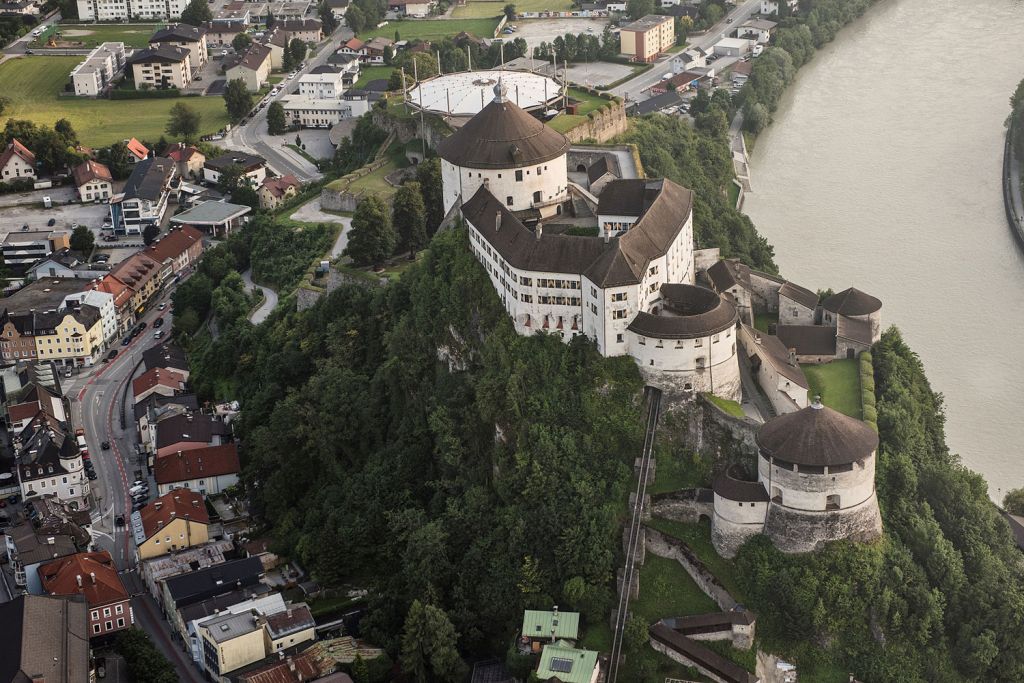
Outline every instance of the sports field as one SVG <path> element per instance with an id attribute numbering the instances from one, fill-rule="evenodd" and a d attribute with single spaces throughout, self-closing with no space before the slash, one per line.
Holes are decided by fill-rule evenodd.
<path id="1" fill-rule="evenodd" d="M 25 119 L 44 126 L 52 126 L 60 117 L 70 120 L 82 143 L 99 148 L 130 137 L 154 141 L 164 134 L 170 109 L 176 102 L 183 102 L 201 113 L 200 135 L 221 130 L 228 121 L 223 98 L 219 96 L 139 100 L 103 100 L 59 95 L 68 81 L 70 72 L 83 59 L 79 57 L 24 57 L 0 64 L 0 94 L 10 99 L 11 105 L 2 123 L 8 118 Z"/>
<path id="2" fill-rule="evenodd" d="M 55 31 L 61 33 L 61 39 L 67 41 L 80 41 L 87 47 L 93 47 L 104 42 L 121 42 L 130 47 L 147 47 L 149 39 L 158 28 L 162 28 L 164 24 L 59 24 L 54 27 Z M 48 31 L 40 38 L 45 40 L 52 31 Z"/>
<path id="3" fill-rule="evenodd" d="M 465 5 L 455 6 L 452 15 L 455 19 L 469 18 L 496 17 L 503 14 L 505 5 L 509 4 L 508 0 L 469 0 Z M 572 0 L 520 0 L 513 3 L 518 12 L 567 11 L 572 9 Z"/>
<path id="4" fill-rule="evenodd" d="M 396 30 L 401 40 L 413 40 L 436 41 L 448 37 L 453 37 L 459 33 L 464 31 L 477 37 L 491 39 L 498 22 L 497 16 L 490 19 L 483 18 L 459 20 L 404 20 L 392 21 L 381 27 L 363 31 L 359 34 L 359 38 L 365 41 L 377 36 L 383 36 L 394 40 Z"/>

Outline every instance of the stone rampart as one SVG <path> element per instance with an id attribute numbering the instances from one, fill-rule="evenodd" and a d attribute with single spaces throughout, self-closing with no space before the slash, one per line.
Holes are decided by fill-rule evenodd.
<path id="1" fill-rule="evenodd" d="M 655 555 L 670 559 L 675 559 L 691 577 L 702 591 L 718 604 L 721 609 L 727 611 L 736 606 L 737 602 L 694 552 L 682 541 L 671 537 L 649 527 L 646 530 L 646 543 L 647 551 Z"/>
<path id="2" fill-rule="evenodd" d="M 801 553 L 815 551 L 826 542 L 843 539 L 847 539 L 859 542 L 871 542 L 882 535 L 882 523 L 875 495 L 858 506 L 837 511 L 818 512 L 797 510 L 774 504 L 770 505 L 765 524 L 765 533 L 780 550 L 787 553 Z"/>
<path id="3" fill-rule="evenodd" d="M 668 493 L 656 494 L 651 499 L 651 514 L 658 517 L 685 523 L 698 523 L 701 517 L 705 515 L 710 521 L 714 512 L 713 497 L 710 489 L 685 489 Z"/>
<path id="4" fill-rule="evenodd" d="M 624 104 L 620 101 L 610 100 L 608 104 L 587 114 L 586 120 L 564 134 L 571 143 L 580 143 L 586 140 L 591 140 L 601 143 L 606 142 L 621 134 L 625 133 L 628 127 Z"/>

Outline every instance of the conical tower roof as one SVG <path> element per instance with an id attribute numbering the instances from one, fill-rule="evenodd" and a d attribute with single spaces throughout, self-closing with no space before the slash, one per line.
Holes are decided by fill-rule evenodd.
<path id="1" fill-rule="evenodd" d="M 756 442 L 765 455 L 787 462 L 811 466 L 832 466 L 852 463 L 867 457 L 877 449 L 879 441 L 877 433 L 865 423 L 824 406 L 816 399 L 812 405 L 799 411 L 779 416 L 764 424 L 756 434 Z"/>
<path id="2" fill-rule="evenodd" d="M 517 168 L 535 165 L 566 154 L 570 145 L 565 136 L 549 127 L 507 99 L 504 86 L 500 80 L 495 87 L 495 98 L 461 128 L 438 145 L 438 152 L 441 158 L 459 167 L 487 169 Z"/>

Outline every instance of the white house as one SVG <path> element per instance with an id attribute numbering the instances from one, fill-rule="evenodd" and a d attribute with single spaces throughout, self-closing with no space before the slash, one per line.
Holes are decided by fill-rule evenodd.
<path id="1" fill-rule="evenodd" d="M 328 65 L 323 65 L 316 68 L 299 78 L 298 85 L 298 96 L 314 99 L 339 99 L 344 91 L 343 83 L 344 75 L 342 70 Z"/>
<path id="2" fill-rule="evenodd" d="M 157 457 L 154 466 L 154 474 L 158 489 L 157 495 L 163 495 L 174 489 L 185 488 L 207 495 L 215 495 L 230 487 L 237 485 L 240 469 L 237 446 L 231 443 L 171 453 Z"/>
<path id="3" fill-rule="evenodd" d="M 762 19 L 750 19 L 737 29 L 737 37 L 750 39 L 761 45 L 766 45 L 770 40 L 772 32 L 778 23 Z"/>
<path id="4" fill-rule="evenodd" d="M 780 6 L 779 0 L 761 0 L 760 14 L 765 15 L 775 15 L 779 14 Z M 796 12 L 799 8 L 799 0 L 785 0 L 785 4 L 791 13 Z"/>
<path id="5" fill-rule="evenodd" d="M 100 313 L 104 341 L 109 342 L 118 337 L 118 326 L 117 311 L 114 301 L 114 296 L 107 292 L 92 289 L 88 289 L 82 292 L 67 295 L 61 304 L 61 308 L 73 308 L 85 305 L 90 305 L 98 309 Z"/>
<path id="6" fill-rule="evenodd" d="M 151 157 L 137 163 L 128 179 L 122 192 L 112 197 L 110 201 L 110 211 L 113 230 L 119 234 L 141 234 L 146 225 L 161 223 L 167 208 L 171 182 L 176 177 L 176 167 L 173 160 L 160 157 Z"/>
<path id="7" fill-rule="evenodd" d="M 230 166 L 237 166 L 241 168 L 251 185 L 255 188 L 260 186 L 267 175 L 266 160 L 259 156 L 238 152 L 231 152 L 206 160 L 203 167 L 203 178 L 207 183 L 214 184 L 218 183 L 222 172 Z"/>
<path id="8" fill-rule="evenodd" d="M 182 11 L 188 6 L 188 0 L 77 0 L 78 16 L 81 21 L 117 21 L 122 22 L 130 19 L 135 20 L 163 20 L 180 18 Z"/>
<path id="9" fill-rule="evenodd" d="M 422 18 L 428 16 L 433 5 L 432 0 L 388 0 L 388 9 L 402 16 L 409 17 Z"/>
<path id="10" fill-rule="evenodd" d="M 88 159 L 74 168 L 72 173 L 80 199 L 84 202 L 109 199 L 113 193 L 112 177 L 110 171 L 104 164 Z"/>
<path id="11" fill-rule="evenodd" d="M 154 46 L 165 45 L 187 49 L 190 54 L 191 67 L 198 69 L 205 65 L 208 59 L 208 48 L 205 28 L 192 26 L 187 24 L 177 24 L 157 30 L 149 39 L 149 44 Z"/>
<path id="12" fill-rule="evenodd" d="M 677 74 L 686 72 L 696 67 L 705 67 L 707 54 L 702 48 L 690 48 L 680 53 L 672 59 L 672 71 Z"/>
<path id="13" fill-rule="evenodd" d="M 125 65 L 125 47 L 123 42 L 106 42 L 96 47 L 71 73 L 71 78 L 76 96 L 98 96 L 106 86 Z"/>
<path id="14" fill-rule="evenodd" d="M 16 139 L 12 139 L 0 156 L 0 181 L 5 183 L 21 178 L 28 178 L 32 179 L 36 178 L 35 167 L 35 155 Z"/>
<path id="15" fill-rule="evenodd" d="M 343 120 L 353 118 L 357 118 L 369 111 L 369 102 L 364 99 L 325 99 L 313 98 L 296 95 L 281 98 L 287 121 L 298 125 L 304 128 L 329 128 Z"/>
<path id="16" fill-rule="evenodd" d="M 694 286 L 692 192 L 666 179 L 613 179 L 603 186 L 596 207 L 595 236 L 571 235 L 561 226 L 546 231 L 545 224 L 556 226 L 571 198 L 566 168 L 567 140 L 507 99 L 504 85 L 498 82 L 495 99 L 455 133 L 437 145 L 441 162 L 445 211 L 458 204 L 468 225 L 471 250 L 484 266 L 519 334 L 550 333 L 567 340 L 582 334 L 593 340 L 602 356 L 633 356 L 648 383 L 676 393 L 709 391 L 730 400 L 739 397 L 740 385 L 736 340 L 737 307 L 713 290 Z"/>
<path id="17" fill-rule="evenodd" d="M 742 38 L 724 38 L 713 45 L 713 53 L 717 56 L 741 57 L 749 52 L 751 48 L 751 40 Z"/>

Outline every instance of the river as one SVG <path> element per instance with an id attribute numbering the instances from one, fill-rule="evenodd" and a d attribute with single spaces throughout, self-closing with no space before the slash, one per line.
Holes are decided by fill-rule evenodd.
<path id="1" fill-rule="evenodd" d="M 752 190 L 744 209 L 776 249 L 776 260 L 784 276 L 810 289 L 857 287 L 883 300 L 883 325 L 895 324 L 923 360 L 933 388 L 945 395 L 948 443 L 968 467 L 984 475 L 996 501 L 1008 488 L 1024 486 L 1024 339 L 1024 257 L 1009 232 L 1002 201 L 1000 175 L 1008 98 L 1024 74 L 1024 0 L 883 0 L 806 64 L 785 96 L 770 128 L 758 138 L 751 163 Z"/>

